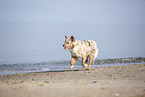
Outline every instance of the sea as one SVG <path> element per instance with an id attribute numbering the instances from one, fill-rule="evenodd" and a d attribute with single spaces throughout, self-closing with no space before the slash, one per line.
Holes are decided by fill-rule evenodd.
<path id="1" fill-rule="evenodd" d="M 36 63 L 0 63 L 0 75 L 6 75 L 11 74 L 24 73 L 45 72 L 50 72 L 54 71 L 55 73 L 55 71 L 66 70 L 66 69 L 70 70 L 70 61 L 64 60 L 62 61 L 52 61 Z M 110 66 L 117 66 L 124 65 L 141 64 L 145 64 L 145 57 L 133 57 L 129 58 L 123 58 L 107 59 L 96 59 L 93 63 L 91 67 L 92 68 L 96 68 Z M 81 60 L 79 60 L 73 65 L 75 65 L 74 69 L 78 69 L 82 68 L 81 64 Z"/>

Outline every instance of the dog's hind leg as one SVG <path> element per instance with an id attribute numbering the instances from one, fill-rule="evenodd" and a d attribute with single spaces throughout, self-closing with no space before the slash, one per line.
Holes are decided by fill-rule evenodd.
<path id="1" fill-rule="evenodd" d="M 87 56 L 85 63 L 85 67 L 89 66 L 87 65 L 89 56 Z"/>
<path id="2" fill-rule="evenodd" d="M 82 57 L 82 67 L 87 67 L 88 57 L 84 57 L 83 59 Z"/>
<path id="3" fill-rule="evenodd" d="M 87 68 L 85 69 L 89 70 L 91 65 L 92 65 L 92 63 L 94 59 L 93 57 L 89 57 L 89 64 Z"/>
<path id="4" fill-rule="evenodd" d="M 92 65 L 92 63 L 96 57 L 98 52 L 96 49 L 93 49 L 90 54 L 89 57 L 89 64 L 87 68 L 85 69 L 89 70 L 91 65 Z"/>

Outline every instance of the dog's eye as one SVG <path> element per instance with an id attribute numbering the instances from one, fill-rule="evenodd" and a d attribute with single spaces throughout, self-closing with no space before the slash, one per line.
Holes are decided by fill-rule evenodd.
<path id="1" fill-rule="evenodd" d="M 69 42 L 65 42 L 68 44 L 69 44 Z"/>

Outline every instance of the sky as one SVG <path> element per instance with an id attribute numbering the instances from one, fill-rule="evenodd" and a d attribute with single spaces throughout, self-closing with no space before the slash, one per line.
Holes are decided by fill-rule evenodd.
<path id="1" fill-rule="evenodd" d="M 64 37 L 65 35 L 69 37 L 73 34 L 77 41 L 78 40 L 82 40 L 91 39 L 97 42 L 99 51 L 98 59 L 108 58 L 135 57 L 145 57 L 145 46 L 144 44 L 145 40 L 144 35 L 145 37 L 145 0 L 0 0 L 0 58 L 0 62 L 38 62 L 54 60 L 70 60 L 71 57 L 69 51 L 65 51 L 62 46 L 64 42 L 65 38 Z"/>
<path id="2" fill-rule="evenodd" d="M 72 22 L 79 23 L 127 23 L 132 24 L 130 23 L 139 24 L 144 24 L 145 22 L 144 15 L 145 17 L 145 11 L 144 13 L 145 7 L 145 0 L 0 0 L 0 13 L 1 11 L 0 21 L 25 22 L 37 22 L 58 23 L 64 23 L 64 22 L 68 23 Z"/>

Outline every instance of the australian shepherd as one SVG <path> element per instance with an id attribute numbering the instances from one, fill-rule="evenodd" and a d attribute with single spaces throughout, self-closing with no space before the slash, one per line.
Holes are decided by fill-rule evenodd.
<path id="1" fill-rule="evenodd" d="M 71 36 L 69 39 L 66 35 L 65 38 L 65 42 L 63 46 L 66 51 L 68 49 L 70 51 L 72 59 L 71 57 L 71 69 L 75 68 L 74 67 L 74 64 L 78 58 L 82 58 L 82 67 L 86 67 L 87 70 L 89 70 L 91 65 L 92 65 L 93 60 L 97 57 L 98 53 L 98 48 L 96 42 L 92 40 L 85 40 L 83 41 L 75 40 L 74 36 Z M 89 65 L 87 65 L 88 60 L 89 58 Z"/>

